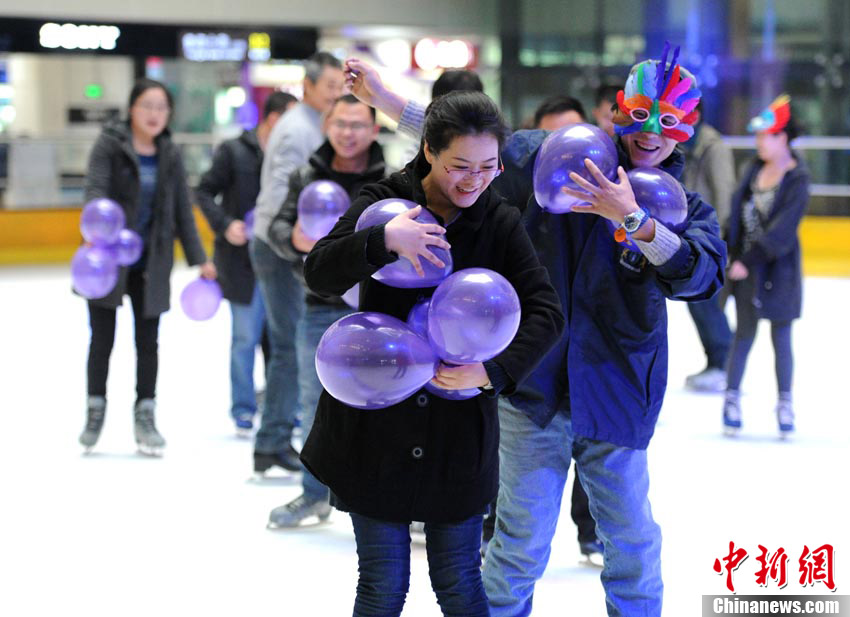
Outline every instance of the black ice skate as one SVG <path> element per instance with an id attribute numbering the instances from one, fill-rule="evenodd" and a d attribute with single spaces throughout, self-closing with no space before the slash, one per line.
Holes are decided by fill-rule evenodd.
<path id="1" fill-rule="evenodd" d="M 155 402 L 153 399 L 141 399 L 135 404 L 134 415 L 134 433 L 136 442 L 141 453 L 150 456 L 161 456 L 166 442 L 156 429 L 154 416 Z"/>
<path id="2" fill-rule="evenodd" d="M 87 403 L 87 419 L 85 427 L 79 438 L 79 443 L 86 448 L 85 452 L 88 454 L 98 441 L 104 423 L 106 403 L 105 397 L 101 396 L 89 396 Z"/>

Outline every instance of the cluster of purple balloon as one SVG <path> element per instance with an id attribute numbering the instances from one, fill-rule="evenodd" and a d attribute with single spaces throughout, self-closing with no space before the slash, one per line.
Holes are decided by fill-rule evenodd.
<path id="1" fill-rule="evenodd" d="M 448 250 L 432 246 L 430 249 L 445 265 L 442 269 L 426 260 L 419 259 L 424 272 L 424 277 L 418 275 L 412 263 L 405 258 L 400 258 L 394 262 L 383 267 L 373 274 L 373 278 L 389 286 L 400 288 L 415 288 L 432 287 L 440 284 L 454 270 L 451 254 Z M 356 231 L 386 223 L 396 216 L 417 207 L 417 203 L 402 199 L 385 199 L 372 204 L 362 212 L 355 226 Z M 423 208 L 414 221 L 423 224 L 437 224 L 437 220 L 427 209 Z"/>
<path id="2" fill-rule="evenodd" d="M 439 285 L 431 299 L 415 304 L 406 323 L 396 318 L 376 312 L 355 313 L 338 320 L 323 336 L 316 351 L 316 368 L 321 383 L 331 395 L 350 406 L 361 409 L 380 409 L 400 402 L 424 386 L 435 395 L 456 400 L 477 396 L 478 389 L 447 391 L 430 384 L 441 361 L 453 364 L 477 363 L 490 359 L 506 348 L 514 338 L 519 325 L 521 311 L 518 296 L 508 281 L 498 273 L 482 268 L 470 268 L 452 274 Z"/>
<path id="3" fill-rule="evenodd" d="M 85 298 L 94 299 L 105 297 L 113 290 L 118 280 L 119 266 L 129 266 L 136 262 L 142 254 L 142 240 L 136 232 L 125 228 L 125 215 L 120 205 L 110 199 L 100 198 L 89 202 L 83 207 L 80 223 L 80 230 L 86 243 L 77 250 L 71 261 L 71 276 L 74 289 Z"/>

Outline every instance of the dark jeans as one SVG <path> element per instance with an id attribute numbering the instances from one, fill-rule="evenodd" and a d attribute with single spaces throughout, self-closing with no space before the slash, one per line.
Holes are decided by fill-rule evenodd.
<path id="1" fill-rule="evenodd" d="M 409 587 L 410 569 L 410 544 L 409 523 L 401 523 L 382 521 L 351 513 L 357 548 L 359 567 L 359 578 L 353 613 L 354 617 L 394 617 L 401 614 Z M 426 547 L 431 583 L 444 616 L 485 617 L 490 615 L 481 577 L 480 543 L 482 528 L 482 516 L 475 516 L 457 523 L 425 523 Z"/>
<path id="2" fill-rule="evenodd" d="M 700 339 L 707 357 L 708 368 L 725 368 L 733 336 L 723 309 L 728 296 L 721 291 L 711 299 L 702 301 L 688 303 L 688 307 L 695 324 Z"/>
<path id="3" fill-rule="evenodd" d="M 736 303 L 737 327 L 728 366 L 727 385 L 728 390 L 739 390 L 746 366 L 748 356 L 755 338 L 759 317 L 754 302 L 754 284 L 751 277 L 742 281 L 734 282 L 732 290 Z M 775 357 L 775 369 L 779 393 L 791 393 L 793 374 L 793 357 L 791 337 L 791 321 L 771 321 L 771 334 Z"/>
<path id="4" fill-rule="evenodd" d="M 127 292 L 131 301 L 134 317 L 137 368 L 136 385 L 137 399 L 155 398 L 155 394 L 158 365 L 158 335 L 159 317 L 143 318 L 144 294 L 144 286 L 143 271 L 130 270 L 127 282 Z M 114 342 L 116 323 L 116 309 L 98 307 L 89 302 L 91 336 L 87 366 L 88 384 L 88 395 L 93 396 L 106 396 L 106 387 L 110 357 Z"/>

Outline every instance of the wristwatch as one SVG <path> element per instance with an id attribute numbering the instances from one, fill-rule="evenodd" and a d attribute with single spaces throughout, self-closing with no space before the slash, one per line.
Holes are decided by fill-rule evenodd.
<path id="1" fill-rule="evenodd" d="M 642 208 L 626 215 L 622 224 L 622 228 L 628 233 L 631 234 L 635 233 L 642 225 L 648 221 L 649 215 L 647 211 Z"/>

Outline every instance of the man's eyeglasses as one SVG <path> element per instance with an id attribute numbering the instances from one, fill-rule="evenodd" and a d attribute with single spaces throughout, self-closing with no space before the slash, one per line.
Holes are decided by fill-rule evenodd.
<path id="1" fill-rule="evenodd" d="M 148 103 L 137 103 L 135 106 L 146 111 L 151 112 L 166 113 L 170 111 L 170 107 L 167 105 L 159 105 Z"/>
<path id="2" fill-rule="evenodd" d="M 452 168 L 442 165 L 448 175 L 455 179 L 461 179 L 469 177 L 476 177 L 482 174 L 484 178 L 493 179 L 501 174 L 504 170 L 504 166 L 499 156 L 498 163 L 498 167 L 489 168 L 485 168 L 475 171 L 470 170 L 467 168 L 452 167 Z"/>
<path id="3" fill-rule="evenodd" d="M 358 132 L 363 131 L 370 129 L 373 125 L 368 124 L 360 122 L 347 123 L 340 120 L 336 120 L 331 122 L 331 126 L 336 129 L 340 131 L 344 131 L 345 129 L 349 129 L 354 132 Z"/>
<path id="4" fill-rule="evenodd" d="M 680 121 L 678 117 L 671 113 L 662 113 L 659 117 L 659 121 L 662 127 L 667 129 L 671 129 L 678 125 Z M 650 111 L 643 108 L 635 108 L 630 111 L 631 118 L 637 122 L 644 123 L 650 118 Z"/>

